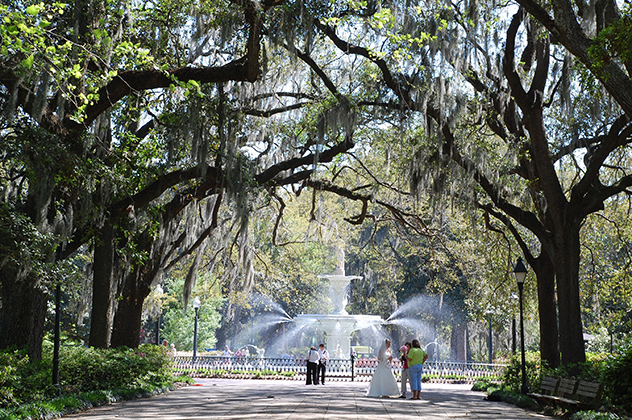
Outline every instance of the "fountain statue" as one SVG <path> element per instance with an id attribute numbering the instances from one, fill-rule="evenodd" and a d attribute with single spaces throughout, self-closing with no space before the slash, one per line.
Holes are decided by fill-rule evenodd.
<path id="1" fill-rule="evenodd" d="M 351 348 L 350 344 L 352 332 L 358 330 L 383 324 L 385 322 L 377 315 L 349 315 L 345 309 L 348 302 L 348 287 L 351 280 L 362 279 L 362 276 L 349 276 L 345 275 L 344 251 L 343 246 L 337 245 L 335 251 L 337 263 L 334 273 L 330 275 L 321 275 L 317 277 L 329 281 L 330 291 L 330 297 L 333 304 L 333 309 L 330 314 L 301 314 L 295 317 L 294 321 L 319 328 L 326 333 L 326 345 L 331 352 L 334 348 L 337 354 L 350 355 Z"/>

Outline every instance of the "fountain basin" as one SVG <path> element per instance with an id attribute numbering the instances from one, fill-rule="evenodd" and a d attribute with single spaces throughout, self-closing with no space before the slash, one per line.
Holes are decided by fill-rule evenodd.
<path id="1" fill-rule="evenodd" d="M 380 316 L 374 315 L 359 315 L 337 314 L 301 314 L 295 317 L 294 321 L 309 327 L 318 328 L 326 333 L 326 338 L 327 348 L 331 356 L 335 358 L 345 357 L 349 357 L 351 348 L 350 341 L 352 332 L 366 328 L 376 327 L 384 323 Z"/>

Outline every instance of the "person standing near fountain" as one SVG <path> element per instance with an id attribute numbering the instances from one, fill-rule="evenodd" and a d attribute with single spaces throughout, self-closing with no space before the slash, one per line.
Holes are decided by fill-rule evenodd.
<path id="1" fill-rule="evenodd" d="M 325 386 L 325 375 L 327 362 L 329 361 L 329 354 L 323 343 L 321 343 L 318 350 L 320 358 L 318 365 L 318 373 L 320 377 L 320 384 Z"/>
<path id="2" fill-rule="evenodd" d="M 421 386 L 421 381 L 423 373 L 423 363 L 427 360 L 428 356 L 426 352 L 421 348 L 420 343 L 416 338 L 412 342 L 412 347 L 408 352 L 408 362 L 411 385 L 413 395 L 412 400 L 420 400 Z"/>
<path id="3" fill-rule="evenodd" d="M 308 352 L 307 357 L 307 370 L 306 385 L 318 385 L 318 364 L 320 357 L 319 353 L 313 345 Z"/>
<path id="4" fill-rule="evenodd" d="M 401 394 L 400 398 L 406 398 L 407 382 L 410 382 L 409 369 L 407 355 L 408 357 L 408 351 L 412 348 L 412 344 L 410 342 L 406 342 L 403 346 L 401 346 L 399 350 L 400 354 L 400 358 L 402 363 L 401 378 Z M 412 383 L 411 385 L 411 391 L 412 389 Z"/>
<path id="5" fill-rule="evenodd" d="M 366 395 L 368 397 L 381 397 L 388 398 L 399 395 L 399 391 L 396 380 L 393 374 L 390 363 L 392 361 L 391 342 L 389 339 L 385 339 L 378 351 L 378 365 L 375 371 Z"/>

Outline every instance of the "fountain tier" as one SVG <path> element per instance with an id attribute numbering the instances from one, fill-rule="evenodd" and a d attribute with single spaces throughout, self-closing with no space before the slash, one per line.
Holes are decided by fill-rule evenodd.
<path id="1" fill-rule="evenodd" d="M 336 250 L 337 260 L 337 266 L 334 274 L 317 276 L 322 279 L 328 280 L 331 300 L 334 308 L 330 314 L 301 314 L 294 318 L 294 321 L 306 326 L 317 328 L 326 333 L 326 343 L 329 353 L 335 358 L 346 357 L 350 355 L 351 332 L 383 324 L 383 320 L 379 316 L 373 315 L 349 315 L 345 308 L 347 304 L 347 289 L 351 280 L 363 278 L 359 276 L 345 276 L 344 261 L 344 250 L 339 246 Z"/>

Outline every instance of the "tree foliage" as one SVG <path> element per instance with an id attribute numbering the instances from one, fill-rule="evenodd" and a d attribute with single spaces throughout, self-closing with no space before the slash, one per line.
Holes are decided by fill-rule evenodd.
<path id="1" fill-rule="evenodd" d="M 619 11 L 613 0 L 576 8 L 556 0 L 547 9 L 534 0 L 519 0 L 519 7 L 489 3 L 369 2 L 223 1 L 219 2 L 161 1 L 150 4 L 84 0 L 71 4 L 12 1 L 0 7 L 0 76 L 3 220 L 19 224 L 32 234 L 21 252 L 32 259 L 18 270 L 12 262 L 11 238 L 2 248 L 0 290 L 2 302 L 32 302 L 31 339 L 8 331 L 0 346 L 34 344 L 41 340 L 47 290 L 38 287 L 50 264 L 85 253 L 92 264 L 91 345 L 138 345 L 143 303 L 164 274 L 183 262 L 189 267 L 182 290 L 186 308 L 203 265 L 214 275 L 228 301 L 221 314 L 225 324 L 243 323 L 244 295 L 254 289 L 281 299 L 289 312 L 327 310 L 313 300 L 320 288 L 313 276 L 328 271 L 327 245 L 346 237 L 350 268 L 367 276 L 366 285 L 354 285 L 357 308 L 387 315 L 413 292 L 451 295 L 462 314 L 480 316 L 483 309 L 501 312 L 512 304 L 497 304 L 491 296 L 511 294 L 505 279 L 518 248 L 535 272 L 543 358 L 558 364 L 558 338 L 564 364 L 584 361 L 581 304 L 597 282 L 580 277 L 582 229 L 590 216 L 625 194 L 632 181 L 626 170 L 632 127 L 630 119 L 629 7 Z M 494 233 L 464 235 L 465 218 L 451 216 L 467 210 L 476 229 L 483 227 Z M 329 217 L 330 207 L 338 209 L 349 226 Z M 1 325 L 20 325 L 4 311 Z M 27 287 L 12 289 L 16 279 Z M 287 290 L 300 291 L 298 300 Z M 302 199 L 287 207 L 295 195 Z"/>

